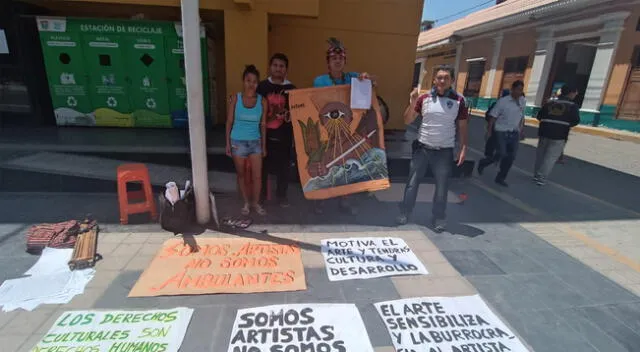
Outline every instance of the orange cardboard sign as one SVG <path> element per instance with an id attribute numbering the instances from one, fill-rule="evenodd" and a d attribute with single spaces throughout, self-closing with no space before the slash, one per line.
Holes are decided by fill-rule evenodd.
<path id="1" fill-rule="evenodd" d="M 142 297 L 168 295 L 185 295 L 223 293 L 275 292 L 305 290 L 306 286 L 304 271 L 299 247 L 291 244 L 281 244 L 251 239 L 231 238 L 197 238 L 198 251 L 194 252 L 179 239 L 171 239 L 166 241 L 149 266 L 142 274 L 130 292 L 128 297 Z"/>
<path id="2" fill-rule="evenodd" d="M 332 87 L 290 90 L 289 95 L 290 112 L 292 120 L 299 173 L 304 194 L 306 199 L 325 199 L 362 192 L 382 190 L 390 187 L 384 141 L 384 134 L 382 118 L 376 97 L 373 93 L 371 110 L 350 109 L 350 85 L 341 85 Z"/>

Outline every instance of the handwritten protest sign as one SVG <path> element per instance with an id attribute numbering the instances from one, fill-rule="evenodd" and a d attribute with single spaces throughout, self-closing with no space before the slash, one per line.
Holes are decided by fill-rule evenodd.
<path id="1" fill-rule="evenodd" d="M 272 292 L 304 290 L 306 286 L 303 266 L 299 247 L 293 244 L 281 244 L 250 239 L 197 238 L 198 251 L 194 252 L 179 239 L 167 240 L 150 265 L 141 276 L 129 294 L 130 297 L 227 293 Z"/>
<path id="2" fill-rule="evenodd" d="M 321 88 L 297 89 L 289 92 L 289 100 L 300 179 L 306 199 L 326 199 L 359 192 L 383 190 L 390 187 L 385 148 L 383 123 L 378 102 L 372 91 L 372 103 L 370 109 L 350 109 L 351 87 L 347 85 Z"/>
<path id="3" fill-rule="evenodd" d="M 38 344 L 30 350 L 33 352 L 68 351 L 103 352 L 138 351 L 154 351 L 177 352 L 181 345 L 194 309 L 184 308 L 176 308 L 165 310 L 135 311 L 72 311 L 63 313 L 55 322 L 51 328 Z"/>
<path id="4" fill-rule="evenodd" d="M 234 324 L 229 345 L 228 352 L 374 352 L 361 317 L 355 305 L 351 304 L 294 304 L 292 305 L 277 305 L 238 310 Z"/>
<path id="5" fill-rule="evenodd" d="M 479 295 L 458 297 L 431 297 L 413 298 L 383 302 L 375 304 L 379 314 L 386 325 L 396 350 L 400 352 L 457 352 L 476 351 L 499 352 L 507 351 L 514 352 L 524 352 L 528 350 L 521 342 L 489 308 Z"/>
<path id="6" fill-rule="evenodd" d="M 400 238 L 360 237 L 362 238 L 325 239 L 321 241 L 326 270 L 330 281 L 337 281 L 355 279 L 364 279 L 388 276 L 420 274 L 428 274 L 427 270 L 405 242 Z"/>

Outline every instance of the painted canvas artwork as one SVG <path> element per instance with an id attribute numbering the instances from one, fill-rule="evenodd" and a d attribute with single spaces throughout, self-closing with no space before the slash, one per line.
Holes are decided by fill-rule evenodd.
<path id="1" fill-rule="evenodd" d="M 305 197 L 309 199 L 326 199 L 361 192 L 382 190 L 390 187 L 389 183 L 382 118 L 375 94 L 372 98 L 372 107 L 367 110 L 350 109 L 350 85 L 330 87 L 292 90 L 289 94 L 290 111 L 293 126 L 299 174 Z"/>

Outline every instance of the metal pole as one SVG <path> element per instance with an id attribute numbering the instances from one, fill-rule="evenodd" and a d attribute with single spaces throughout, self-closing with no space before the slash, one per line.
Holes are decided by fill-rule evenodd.
<path id="1" fill-rule="evenodd" d="M 207 157 L 204 114 L 202 68 L 201 57 L 200 19 L 199 12 L 199 0 L 181 0 L 185 66 L 187 95 L 187 103 L 189 123 L 190 145 L 193 181 L 197 220 L 199 224 L 205 224 L 209 222 L 210 214 Z"/>

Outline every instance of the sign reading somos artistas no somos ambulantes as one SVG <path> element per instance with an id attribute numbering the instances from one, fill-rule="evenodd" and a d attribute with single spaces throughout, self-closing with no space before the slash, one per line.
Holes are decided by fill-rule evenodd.
<path id="1" fill-rule="evenodd" d="M 235 319 L 228 352 L 374 352 L 363 322 L 355 304 L 295 304 L 293 305 L 277 305 L 239 310 Z"/>
<path id="2" fill-rule="evenodd" d="M 32 348 L 31 352 L 128 352 L 137 351 L 170 352 L 177 352 L 181 345 L 194 309 L 184 308 L 176 308 L 167 310 L 137 311 L 77 311 L 65 312 L 60 316 L 38 344 Z"/>
<path id="3" fill-rule="evenodd" d="M 413 298 L 377 303 L 375 305 L 389 332 L 394 345 L 398 352 L 523 352 L 529 351 L 521 342 L 489 308 L 478 295 L 458 297 L 431 297 Z"/>
<path id="4" fill-rule="evenodd" d="M 306 288 L 304 271 L 298 246 L 291 244 L 279 244 L 270 242 L 237 238 L 197 238 L 198 251 L 194 251 L 178 239 L 167 240 L 150 265 L 143 273 L 129 294 L 129 297 L 196 294 L 226 293 L 276 292 L 302 290 Z"/>
<path id="5" fill-rule="evenodd" d="M 361 238 L 326 239 L 322 240 L 322 251 L 328 276 L 330 281 L 337 281 L 353 279 L 364 279 L 388 276 L 424 274 L 428 274 L 427 270 L 405 242 L 400 238 L 361 237 Z"/>

